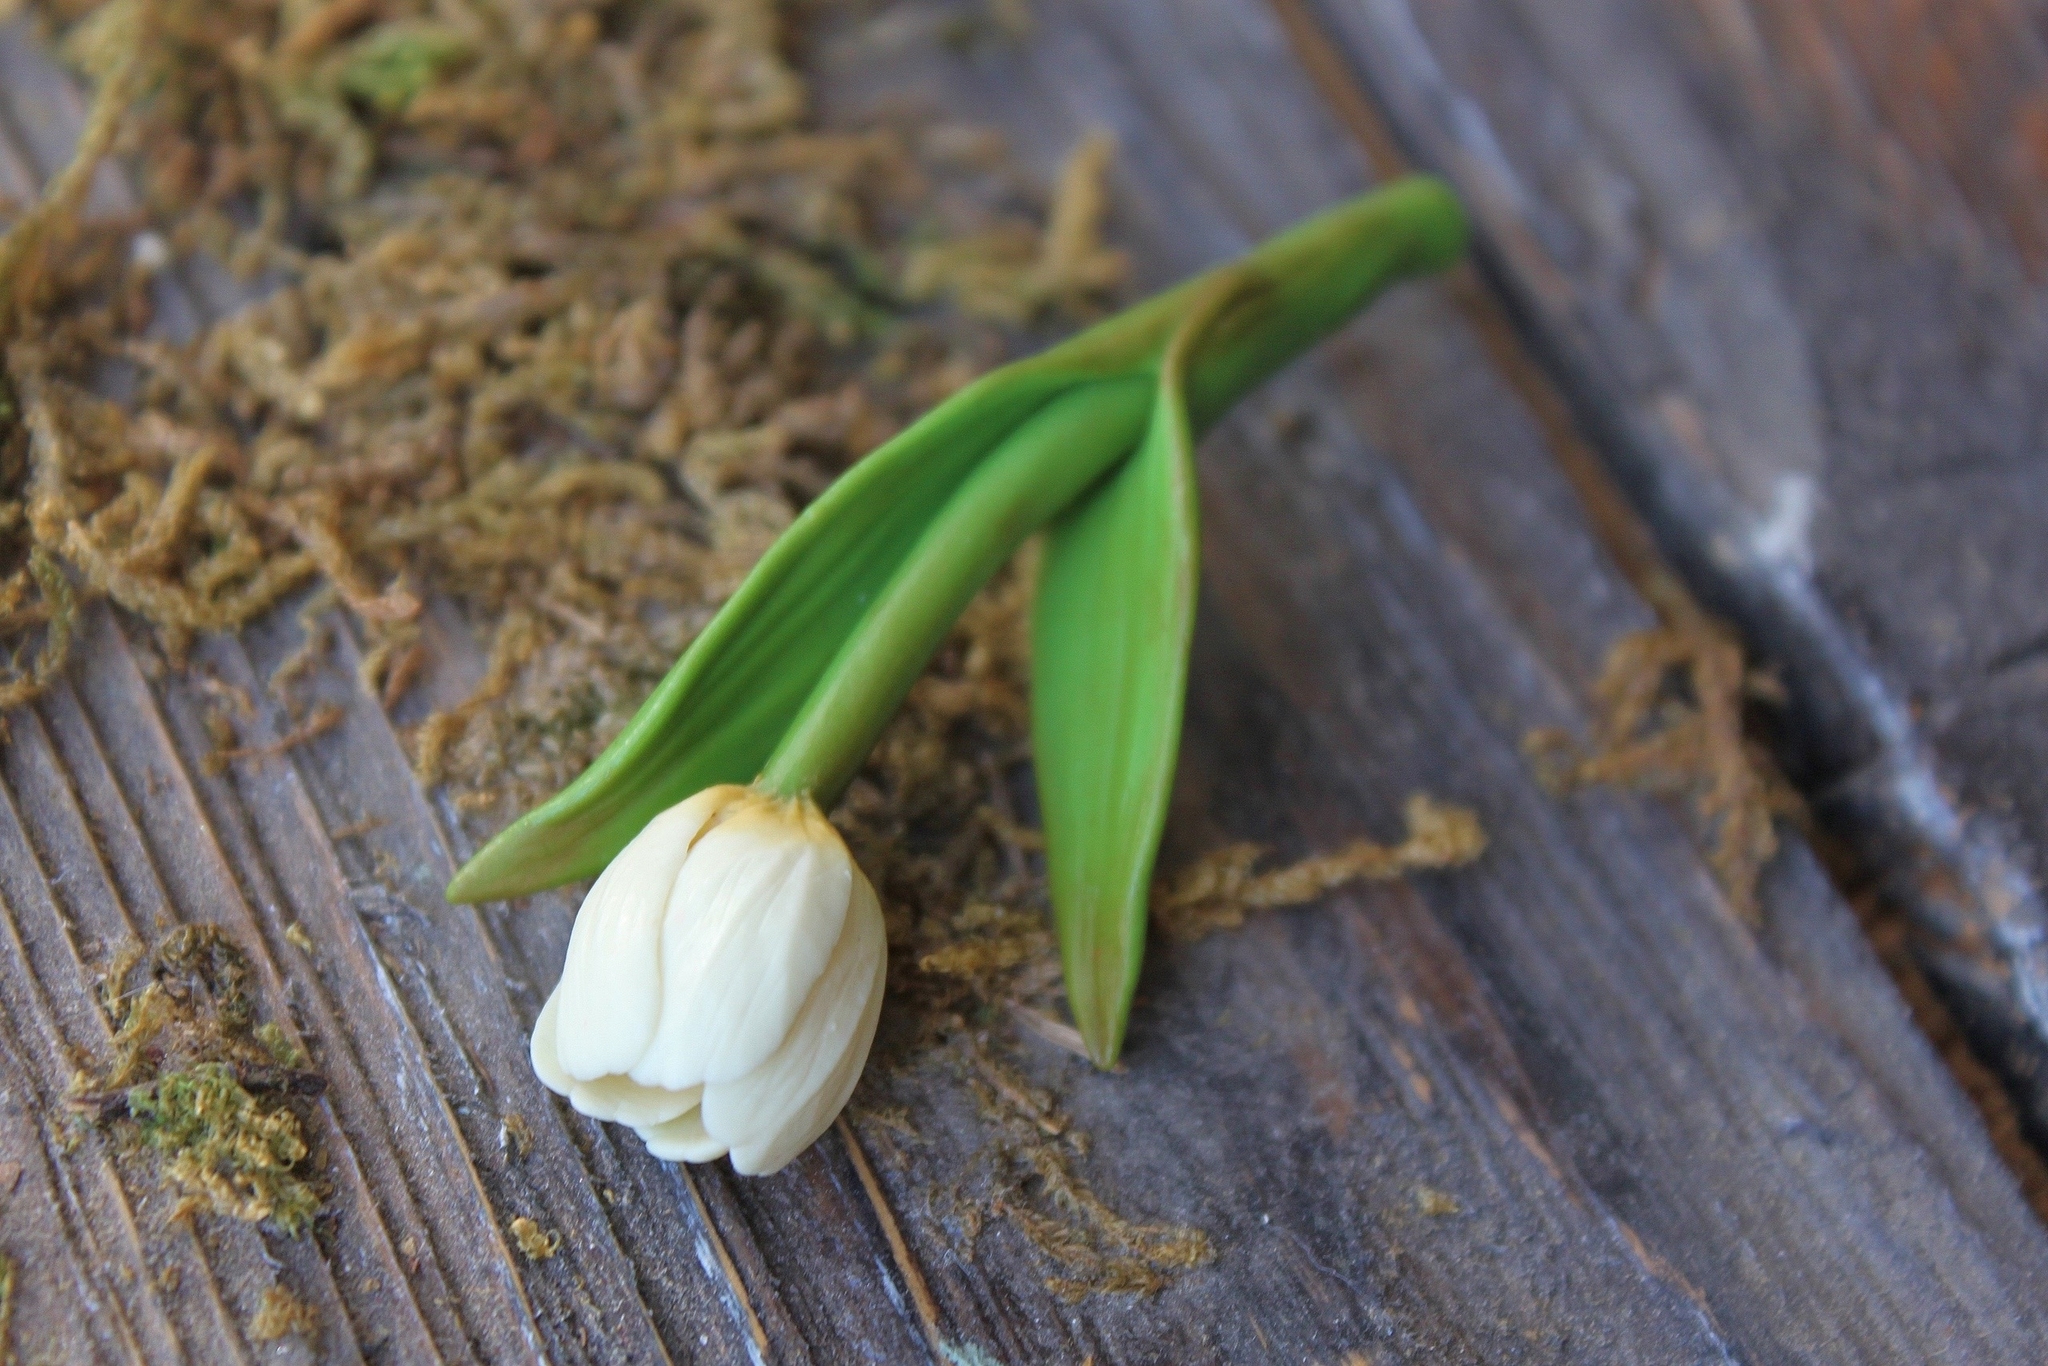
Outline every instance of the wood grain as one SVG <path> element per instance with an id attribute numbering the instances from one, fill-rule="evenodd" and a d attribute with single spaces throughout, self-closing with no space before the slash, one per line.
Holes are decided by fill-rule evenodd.
<path id="1" fill-rule="evenodd" d="M 470 841 L 453 812 L 416 788 L 390 721 L 356 687 L 347 641 L 319 696 L 346 709 L 338 728 L 283 755 L 207 774 L 206 689 L 225 684 L 256 698 L 258 742 L 289 730 L 261 683 L 297 642 L 288 615 L 165 671 L 122 621 L 96 609 L 75 669 L 0 748 L 0 1160 L 21 1170 L 0 1203 L 0 1248 L 25 1268 L 15 1339 L 65 1360 L 920 1361 L 961 1343 L 1003 1361 L 2033 1362 L 2048 1330 L 2048 1241 L 1810 853 L 1797 843 L 1771 872 L 1762 936 L 1734 920 L 1676 814 L 1629 794 L 1545 795 L 1517 749 L 1527 726 L 1584 724 L 1583 696 L 1609 642 L 1649 620 L 1558 461 L 1547 423 L 1449 285 L 1407 289 L 1249 403 L 1204 445 L 1205 586 L 1168 861 L 1241 837 L 1300 852 L 1395 829 L 1401 799 L 1417 787 L 1479 808 L 1494 844 L 1474 869 L 1348 893 L 1194 945 L 1154 945 L 1119 1075 L 1026 1039 L 1029 1070 L 1094 1137 L 1088 1177 L 1131 1217 L 1198 1223 L 1220 1254 L 1154 1298 L 1057 1299 L 1043 1283 L 1054 1268 L 1005 1222 L 966 1239 L 939 1199 L 990 1136 L 969 1089 L 939 1068 L 870 1078 L 860 1102 L 909 1106 L 922 1141 L 863 1149 L 833 1135 L 773 1179 L 670 1166 L 552 1101 L 525 1064 L 525 1032 L 559 968 L 573 901 L 451 909 L 438 892 Z M 1042 173 L 1091 125 L 1119 136 L 1116 226 L 1149 288 L 1222 257 L 1370 179 L 1360 146 L 1300 64 L 1275 12 L 1250 0 L 1041 0 L 1031 41 L 946 44 L 972 8 L 920 0 L 825 23 L 810 38 L 826 119 L 963 117 L 998 124 Z M 317 1115 L 333 1214 L 306 1240 L 166 1217 L 171 1197 L 92 1134 L 71 1145 L 55 1115 L 73 1066 L 108 1047 L 94 980 L 120 938 L 215 919 L 256 956 L 263 1008 L 295 1031 L 331 1082 Z M 46 175 L 62 140 L 23 132 L 55 106 L 48 67 L 0 29 L 0 124 L 24 167 Z M 320 1309 L 319 1341 L 257 1347 L 245 1330 L 260 1290 L 281 1279 Z M 454 613 L 429 614 L 435 690 L 459 696 L 481 656 Z M 503 1231 L 520 1214 L 564 1235 L 556 1257 L 524 1261 Z M 187 280 L 179 304 L 194 321 L 233 303 L 223 281 Z M 531 1149 L 506 1138 L 505 1116 L 525 1119 Z"/>
<path id="2" fill-rule="evenodd" d="M 1276 0 L 1314 60 L 1376 93 L 1395 144 L 1456 180 L 1480 220 L 1487 265 L 1600 450 L 1696 590 L 1733 619 L 1794 688 L 1778 747 L 1825 823 L 1912 924 L 1916 953 L 1982 1051 L 2009 1080 L 2038 1141 L 2048 1139 L 2048 778 L 2047 608 L 2033 587 L 2048 570 L 2048 480 L 2038 455 L 2048 358 L 2048 195 L 2040 174 L 2048 114 L 2048 50 L 2032 11 L 2004 0 L 1888 5 L 1732 0 L 1450 0 Z"/>

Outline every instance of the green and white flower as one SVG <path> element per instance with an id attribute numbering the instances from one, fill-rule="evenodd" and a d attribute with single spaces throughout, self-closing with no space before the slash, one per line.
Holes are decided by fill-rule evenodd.
<path id="1" fill-rule="evenodd" d="M 971 597 L 1031 534 L 1047 534 L 1033 623 L 1032 736 L 1068 1004 L 1093 1059 L 1108 1066 L 1119 1054 L 1144 945 L 1149 887 L 1177 755 L 1199 567 L 1194 438 L 1243 394 L 1400 278 L 1447 267 L 1464 249 L 1464 216 L 1440 181 L 1415 176 L 1332 208 L 1254 250 L 1044 352 L 972 383 L 845 473 L 772 547 L 610 747 L 564 791 L 501 833 L 461 870 L 447 892 L 454 902 L 503 899 L 600 873 L 574 932 L 563 982 L 536 1029 L 535 1062 L 543 1078 L 585 1112 L 634 1124 L 658 1153 L 697 1161 L 729 1150 L 741 1170 L 773 1170 L 822 1130 L 846 1099 L 874 1028 L 884 952 L 874 895 L 824 818 Z"/>

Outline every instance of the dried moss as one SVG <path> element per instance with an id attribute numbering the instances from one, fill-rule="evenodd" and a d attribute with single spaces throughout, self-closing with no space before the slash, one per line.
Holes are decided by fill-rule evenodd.
<path id="1" fill-rule="evenodd" d="M 949 295 L 964 309 L 975 315 L 1011 322 L 1028 322 L 1052 310 L 1083 311 L 1104 300 L 1128 275 L 1127 255 L 1104 245 L 1101 234 L 1106 211 L 1105 172 L 1114 152 L 1114 139 L 1100 130 L 1090 133 L 1070 156 L 1060 176 L 1047 225 L 1042 232 L 1028 223 L 1012 222 L 941 244 L 930 244 L 910 254 L 904 273 L 905 290 L 915 298 Z"/>
<path id="2" fill-rule="evenodd" d="M 305 720 L 274 740 L 254 745 L 237 743 L 218 745 L 202 762 L 202 770 L 212 776 L 224 772 L 237 761 L 260 761 L 276 758 L 335 729 L 346 719 L 346 710 L 335 703 L 323 703 L 313 709 Z"/>
<path id="3" fill-rule="evenodd" d="M 10 1366 L 15 1359 L 12 1344 L 12 1327 L 14 1314 L 17 1268 L 13 1258 L 0 1253 L 0 1366 Z"/>
<path id="4" fill-rule="evenodd" d="M 21 628 L 42 627 L 42 636 L 31 662 L 23 663 L 18 655 L 0 674 L 0 713 L 34 698 L 47 689 L 68 661 L 75 625 L 76 607 L 70 583 L 54 559 L 40 547 L 30 548 L 25 566 L 0 585 L 0 634 L 10 626 Z M 40 594 L 35 602 L 25 601 L 31 584 Z"/>
<path id="5" fill-rule="evenodd" d="M 1188 942 L 1241 924 L 1249 911 L 1305 904 L 1352 880 L 1387 881 L 1413 872 L 1454 868 L 1476 860 L 1486 848 L 1486 837 L 1476 815 L 1467 809 L 1439 803 L 1420 793 L 1411 795 L 1404 810 L 1409 833 L 1401 844 L 1386 847 L 1361 839 L 1332 854 L 1313 857 L 1264 874 L 1252 871 L 1266 851 L 1254 844 L 1235 844 L 1208 853 L 1155 889 L 1152 901 L 1153 923 L 1168 937 Z"/>
<path id="6" fill-rule="evenodd" d="M 1705 615 L 1676 581 L 1659 576 L 1646 589 L 1660 620 L 1657 627 L 1624 636 L 1610 649 L 1595 687 L 1596 724 L 1590 744 L 1581 748 L 1560 731 L 1536 730 L 1525 736 L 1524 747 L 1546 784 L 1559 792 L 1605 782 L 1686 796 L 1709 843 L 1708 861 L 1732 906 L 1745 920 L 1758 917 L 1757 882 L 1779 845 L 1773 821 L 1779 817 L 1803 818 L 1804 805 L 1764 751 L 1744 734 L 1745 707 L 1750 703 L 1782 703 L 1784 691 L 1773 677 L 1748 667 L 1739 641 L 1729 629 Z"/>
<path id="7" fill-rule="evenodd" d="M 1452 1217 L 1464 1213 L 1464 1208 L 1460 1201 L 1448 1193 L 1427 1185 L 1418 1185 L 1414 1192 L 1417 1211 L 1425 1216 L 1435 1218 Z"/>
<path id="8" fill-rule="evenodd" d="M 274 1022 L 266 1022 L 256 1027 L 252 1032 L 252 1037 L 278 1067 L 290 1069 L 302 1068 L 306 1061 L 303 1051 L 287 1037 L 282 1028 Z"/>
<path id="9" fill-rule="evenodd" d="M 884 128 L 833 134 L 809 126 L 803 83 L 783 52 L 780 10 L 765 0 L 615 0 L 571 11 L 439 9 L 401 0 L 300 8 L 214 6 L 201 0 L 45 1 L 37 7 L 88 73 L 144 72 L 103 86 L 92 151 L 131 149 L 157 252 L 132 250 L 135 222 L 79 225 L 71 198 L 21 219 L 7 241 L 45 264 L 14 293 L 37 320 L 4 354 L 13 400 L 1 425 L 0 643 L 26 653 L 12 701 L 33 697 L 62 665 L 71 604 L 52 595 L 47 564 L 155 626 L 174 661 L 196 633 L 239 628 L 313 581 L 327 586 L 360 644 L 364 687 L 394 708 L 431 668 L 416 621 L 427 594 L 453 601 L 492 647 L 490 666 L 467 701 L 423 719 L 412 735 L 419 771 L 488 824 L 550 793 L 597 753 L 774 536 L 844 467 L 1002 352 L 994 334 L 953 320 L 907 321 L 908 227 L 931 222 L 931 172 L 918 136 Z M 1113 283 L 1122 263 L 1098 243 L 1107 142 L 1086 143 L 1055 198 L 1050 230 L 1008 224 L 1022 255 L 985 273 L 991 290 L 1006 271 L 1039 312 Z M 282 287 L 183 347 L 147 340 L 148 280 L 167 247 L 277 271 Z M 141 372 L 138 400 L 124 408 L 93 397 L 85 382 L 111 359 Z M 272 681 L 279 694 L 320 654 L 324 619 L 309 617 L 305 645 Z"/>
<path id="10" fill-rule="evenodd" d="M 551 1259 L 559 1251 L 562 1241 L 560 1233 L 545 1230 L 532 1218 L 523 1215 L 514 1217 L 509 1224 L 509 1228 L 521 1253 L 530 1260 L 539 1261 Z"/>
<path id="11" fill-rule="evenodd" d="M 97 1075 L 81 1074 L 73 1086 L 72 1106 L 102 1124 L 123 1126 L 142 1148 L 157 1155 L 165 1181 L 185 1194 L 184 1209 L 271 1224 L 289 1235 L 304 1231 L 321 1207 L 319 1190 L 304 1169 L 308 1150 L 294 1098 L 317 1095 L 324 1086 L 317 1073 L 305 1071 L 303 1054 L 276 1022 L 257 1023 L 247 991 L 248 960 L 222 931 L 211 925 L 191 925 L 168 934 L 150 953 L 131 945 L 117 955 L 101 991 L 114 1030 L 112 1063 Z"/>
<path id="12" fill-rule="evenodd" d="M 317 1336 L 319 1321 L 314 1307 L 281 1285 L 272 1285 L 265 1290 L 249 1326 L 249 1337 L 258 1342 L 275 1341 L 289 1335 L 295 1335 L 311 1340 Z"/>
<path id="13" fill-rule="evenodd" d="M 531 1126 L 524 1116 L 515 1112 L 507 1112 L 501 1116 L 500 1135 L 501 1146 L 515 1159 L 524 1157 L 532 1149 L 534 1141 Z"/>
<path id="14" fill-rule="evenodd" d="M 22 212 L 0 237 L 0 347 L 26 331 L 33 317 L 70 283 L 65 253 L 78 231 L 77 217 L 99 164 L 113 148 L 124 118 L 150 78 L 148 52 L 155 35 L 151 11 L 130 0 L 108 5 L 97 22 L 79 25 L 79 57 L 98 85 L 97 95 L 89 109 L 72 160 L 46 188 L 40 200 Z"/>

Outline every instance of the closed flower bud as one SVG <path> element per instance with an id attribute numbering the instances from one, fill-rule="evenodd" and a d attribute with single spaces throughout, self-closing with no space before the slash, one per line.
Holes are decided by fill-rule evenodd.
<path id="1" fill-rule="evenodd" d="M 706 790 L 655 817 L 606 868 L 585 900 L 573 928 L 562 977 L 534 1027 L 531 1058 L 541 1080 L 587 1116 L 631 1125 L 658 1158 L 704 1163 L 729 1153 L 735 1170 L 754 1176 L 779 1170 L 818 1137 L 846 1104 L 864 1064 L 876 1029 L 886 974 L 886 939 L 877 897 L 833 827 L 808 797 L 788 799 L 726 784 Z"/>

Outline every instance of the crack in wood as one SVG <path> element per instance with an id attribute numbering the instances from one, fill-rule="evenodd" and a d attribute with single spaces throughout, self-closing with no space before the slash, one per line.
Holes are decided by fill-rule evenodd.
<path id="1" fill-rule="evenodd" d="M 904 1281 L 937 1366 L 944 1366 L 949 1358 L 935 1300 L 906 1242 L 886 1197 L 851 1126 L 843 1114 L 834 1119 L 834 1127 L 855 1170 L 868 1202 L 882 1230 L 893 1261 Z"/>

